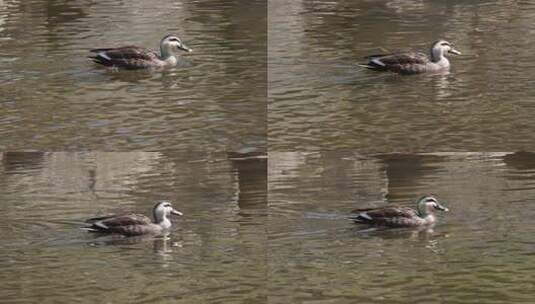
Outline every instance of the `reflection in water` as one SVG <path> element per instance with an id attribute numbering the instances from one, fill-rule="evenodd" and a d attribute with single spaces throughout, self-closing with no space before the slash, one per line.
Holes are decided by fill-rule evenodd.
<path id="1" fill-rule="evenodd" d="M 531 170 L 535 169 L 535 153 L 522 151 L 518 152 L 504 155 L 503 158 L 503 162 L 507 165 L 517 170 Z"/>
<path id="2" fill-rule="evenodd" d="M 242 160 L 231 160 L 224 154 L 196 154 L 194 159 L 175 153 L 138 152 L 120 153 L 88 152 L 84 153 L 1 153 L 0 192 L 3 202 L 0 206 L 0 231 L 6 232 L 0 242 L 0 264 L 3 286 L 0 297 L 8 302 L 21 301 L 34 302 L 45 297 L 55 302 L 72 302 L 82 298 L 95 303 L 104 297 L 110 302 L 163 302 L 173 298 L 173 302 L 196 303 L 222 301 L 226 303 L 265 302 L 266 292 L 266 233 L 264 225 L 267 211 L 265 156 Z M 172 230 L 168 236 L 126 237 L 111 235 L 98 236 L 79 229 L 84 219 L 97 213 L 108 214 L 120 210 L 131 210 L 142 214 L 152 207 L 154 199 L 168 198 L 185 214 L 179 221 L 174 221 Z M 31 274 L 21 270 L 32 269 Z"/>
<path id="3" fill-rule="evenodd" d="M 191 0 L 161 1 L 157 4 L 137 0 L 126 3 L 106 0 L 89 5 L 82 1 L 37 1 L 10 1 L 9 5 L 0 5 L 1 56 L 0 63 L 0 93 L 3 113 L 0 117 L 0 147 L 4 150 L 123 150 L 238 151 L 265 151 L 265 136 L 267 76 L 266 41 L 266 1 L 195 1 Z M 187 55 L 178 67 L 160 71 L 112 71 L 98 67 L 87 58 L 89 49 L 133 44 L 154 49 L 165 33 L 178 34 L 195 51 Z"/>
<path id="4" fill-rule="evenodd" d="M 20 170 L 38 169 L 42 167 L 43 158 L 44 154 L 43 152 L 0 152 L 2 162 L 4 167 L 4 169 L 7 173 L 12 172 L 16 172 Z"/>
<path id="5" fill-rule="evenodd" d="M 319 301 L 342 303 L 422 302 L 429 303 L 478 301 L 530 303 L 534 293 L 517 287 L 528 282 L 535 261 L 533 257 L 532 235 L 535 231 L 530 219 L 535 213 L 532 202 L 535 198 L 535 176 L 529 171 L 534 156 L 524 152 L 515 154 L 493 153 L 387 154 L 370 157 L 348 153 L 323 152 L 319 153 L 270 153 L 269 173 L 270 207 L 268 264 L 270 270 L 271 302 L 276 303 Z M 440 214 L 437 224 L 431 229 L 381 229 L 359 226 L 348 220 L 347 215 L 352 209 L 385 204 L 382 193 L 388 193 L 388 201 L 413 208 L 411 199 L 419 196 L 423 191 L 433 192 L 447 204 L 450 213 Z"/>
<path id="6" fill-rule="evenodd" d="M 355 231 L 356 236 L 363 238 L 380 238 L 384 240 L 395 239 L 406 239 L 423 241 L 427 241 L 429 245 L 436 247 L 438 244 L 438 239 L 442 237 L 446 237 L 448 235 L 445 233 L 436 233 L 433 227 L 425 226 L 409 228 L 396 228 L 394 229 L 390 228 L 368 227 L 358 226 L 358 225 L 354 228 L 351 229 Z"/>
<path id="7" fill-rule="evenodd" d="M 434 82 L 434 86 L 436 90 L 436 96 L 437 100 L 442 100 L 446 102 L 447 102 L 450 97 L 454 96 L 455 91 L 452 91 L 452 87 L 454 87 L 451 83 L 450 74 L 449 70 L 448 72 L 443 74 L 439 76 L 433 77 Z"/>
<path id="8" fill-rule="evenodd" d="M 530 47 L 535 41 L 535 36 L 522 34 L 534 30 L 534 4 L 530 2 L 493 1 L 479 2 L 461 1 L 449 2 L 401 1 L 293 1 L 271 0 L 269 8 L 269 122 L 268 127 L 270 151 L 293 151 L 356 150 L 360 153 L 462 151 L 494 151 L 526 149 L 533 148 L 532 136 L 535 132 L 535 108 L 531 102 L 535 87 L 527 85 L 533 82 L 535 56 Z M 443 37 L 452 43 L 464 54 L 451 59 L 451 72 L 446 75 L 429 74 L 404 77 L 390 73 L 376 73 L 356 66 L 366 55 L 407 48 L 426 51 L 431 42 Z M 520 64 L 511 64 L 510 58 L 514 58 Z"/>
<path id="9" fill-rule="evenodd" d="M 173 248 L 179 248 L 183 246 L 180 240 L 175 239 L 168 233 L 163 235 L 157 236 L 148 235 L 144 236 L 132 236 L 128 237 L 120 235 L 100 234 L 92 234 L 93 239 L 86 244 L 91 247 L 98 246 L 126 246 L 135 245 L 144 242 L 148 244 L 151 243 L 154 252 L 164 258 L 172 259 Z"/>
<path id="10" fill-rule="evenodd" d="M 422 195 L 427 194 L 432 194 L 432 189 L 426 189 L 425 176 L 433 174 L 438 168 L 432 165 L 432 161 L 440 161 L 440 156 L 432 155 L 396 154 L 387 154 L 378 156 L 385 165 L 385 172 L 388 183 L 387 199 L 395 201 L 400 200 L 413 200 L 418 198 L 410 195 L 414 195 L 414 189 L 420 189 Z"/>
<path id="11" fill-rule="evenodd" d="M 254 154 L 243 154 L 239 156 L 233 155 L 231 159 L 234 167 L 236 168 L 237 172 L 239 186 L 238 203 L 240 210 L 240 215 L 247 217 L 247 209 L 255 210 L 257 209 L 266 211 L 267 205 L 267 158 L 262 154 L 252 153 Z M 266 173 L 266 174 L 258 174 L 262 172 Z"/>

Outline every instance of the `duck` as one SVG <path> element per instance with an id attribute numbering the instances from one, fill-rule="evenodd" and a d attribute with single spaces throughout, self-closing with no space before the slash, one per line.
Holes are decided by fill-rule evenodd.
<path id="1" fill-rule="evenodd" d="M 129 69 L 136 69 L 159 68 L 176 66 L 178 62 L 178 58 L 177 54 L 179 51 L 192 52 L 192 49 L 186 46 L 177 36 L 169 34 L 162 38 L 160 45 L 160 54 L 148 49 L 136 46 L 126 46 L 114 48 L 101 48 L 89 50 L 96 55 L 89 56 L 95 63 L 110 67 Z"/>
<path id="2" fill-rule="evenodd" d="M 374 226 L 395 227 L 399 228 L 404 227 L 413 227 L 430 226 L 435 224 L 436 220 L 434 213 L 435 209 L 446 212 L 450 210 L 445 207 L 432 195 L 426 195 L 419 198 L 416 202 L 416 210 L 408 207 L 393 205 L 376 208 L 356 209 L 351 212 L 349 219 L 353 220 L 355 223 L 366 224 Z"/>
<path id="3" fill-rule="evenodd" d="M 440 72 L 449 71 L 450 67 L 450 63 L 446 55 L 450 54 L 461 55 L 461 52 L 455 49 L 450 42 L 441 39 L 433 43 L 430 50 L 430 57 L 428 57 L 424 54 L 419 52 L 408 52 L 373 55 L 365 57 L 370 60 L 365 64 L 359 65 L 372 70 L 381 71 L 388 71 L 400 74 L 417 74 L 427 72 Z"/>
<path id="4" fill-rule="evenodd" d="M 112 215 L 90 218 L 85 221 L 88 225 L 81 228 L 90 232 L 101 233 L 118 234 L 126 236 L 136 236 L 148 234 L 160 234 L 170 229 L 172 225 L 171 221 L 167 217 L 173 215 L 182 216 L 182 213 L 174 209 L 169 201 L 158 201 L 153 208 L 153 213 L 154 221 L 145 215 L 132 213 L 117 215 Z"/>

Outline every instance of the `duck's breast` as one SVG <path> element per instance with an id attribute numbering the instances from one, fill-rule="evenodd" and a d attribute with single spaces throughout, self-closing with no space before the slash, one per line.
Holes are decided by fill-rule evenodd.
<path id="1" fill-rule="evenodd" d="M 435 63 L 436 62 L 432 62 L 428 65 L 427 70 L 431 72 L 433 72 L 448 71 L 450 68 L 450 64 L 449 60 L 445 57 L 442 57 L 442 59 Z"/>

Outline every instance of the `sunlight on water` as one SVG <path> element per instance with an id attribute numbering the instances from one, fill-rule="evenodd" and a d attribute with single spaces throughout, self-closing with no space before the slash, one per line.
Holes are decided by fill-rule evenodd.
<path id="1" fill-rule="evenodd" d="M 433 303 L 459 303 L 477 301 L 492 303 L 530 303 L 534 293 L 525 288 L 530 285 L 534 259 L 533 226 L 530 219 L 535 215 L 531 206 L 535 198 L 534 153 L 453 153 L 431 154 L 387 154 L 368 157 L 356 154 L 335 152 L 309 153 L 288 152 L 284 153 L 270 153 L 269 172 L 269 204 L 270 208 L 269 235 L 270 303 L 295 303 L 319 301 L 338 303 L 405 303 L 410 302 Z M 451 211 L 438 215 L 438 224 L 430 229 L 377 229 L 356 225 L 346 218 L 350 211 L 357 208 L 378 207 L 393 203 L 414 208 L 413 200 L 422 194 L 433 192 Z"/>
<path id="2" fill-rule="evenodd" d="M 159 150 L 172 149 L 184 151 L 243 151 L 265 150 L 266 96 L 266 5 L 264 1 L 250 1 L 246 3 L 229 1 L 161 1 L 157 4 L 144 1 L 130 1 L 126 3 L 107 1 L 89 4 L 85 1 L 71 1 L 65 2 L 36 0 L 0 2 L 0 90 L 2 113 L 0 117 L 0 149 L 7 150 L 31 149 L 40 150 Z M 88 59 L 90 49 L 134 45 L 157 50 L 161 39 L 167 33 L 177 34 L 194 52 L 183 55 L 179 66 L 161 71 L 125 71 L 107 70 L 97 66 Z M 249 14 L 241 14 L 245 8 Z"/>
<path id="3" fill-rule="evenodd" d="M 172 301 L 176 303 L 209 302 L 241 303 L 262 301 L 266 297 L 265 278 L 265 220 L 267 215 L 266 170 L 266 158 L 251 157 L 229 158 L 224 154 L 187 157 L 172 153 L 114 153 L 93 152 L 89 153 L 1 153 L 0 175 L 2 203 L 0 207 L 2 238 L 0 242 L 0 260 L 2 287 L 0 295 L 4 302 L 36 302 L 46 298 L 49 302 L 100 302 L 103 298 L 112 303 Z M 149 215 L 155 200 L 168 199 L 184 216 L 172 219 L 174 226 L 168 237 L 141 237 L 97 236 L 79 229 L 86 218 L 128 210 Z"/>
<path id="4" fill-rule="evenodd" d="M 446 2 L 396 1 L 270 1 L 268 26 L 269 96 L 268 134 L 270 151 L 306 151 L 355 149 L 363 153 L 382 153 L 391 151 L 422 152 L 451 151 L 502 151 L 504 146 L 513 151 L 533 147 L 532 135 L 535 131 L 532 75 L 535 71 L 535 57 L 531 50 L 535 37 L 525 33 L 535 31 L 533 4 L 528 2 L 491 1 L 481 2 L 464 1 Z M 423 75 L 403 76 L 387 73 L 379 73 L 358 67 L 367 55 L 411 49 L 428 53 L 431 43 L 441 38 L 447 39 L 464 54 L 450 58 L 451 72 L 445 75 Z"/>

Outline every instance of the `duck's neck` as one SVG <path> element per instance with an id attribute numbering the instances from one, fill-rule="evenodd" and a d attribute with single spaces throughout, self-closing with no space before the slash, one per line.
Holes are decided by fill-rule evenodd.
<path id="1" fill-rule="evenodd" d="M 177 63 L 177 59 L 175 54 L 170 50 L 168 46 L 166 46 L 162 45 L 161 47 L 160 45 L 160 58 L 161 60 L 166 62 L 167 64 L 174 65 Z"/>
<path id="2" fill-rule="evenodd" d="M 167 65 L 171 65 L 172 66 L 176 65 L 178 61 L 176 57 L 174 56 L 176 55 L 171 55 L 166 58 L 162 58 L 162 59 Z"/>
<path id="3" fill-rule="evenodd" d="M 431 224 L 435 222 L 435 218 L 434 214 L 431 213 L 426 215 L 422 218 L 427 222 L 425 223 Z"/>
<path id="4" fill-rule="evenodd" d="M 172 225 L 170 220 L 166 217 L 164 217 L 160 223 L 157 223 L 164 229 L 169 229 L 171 226 Z"/>
<path id="5" fill-rule="evenodd" d="M 167 218 L 167 214 L 166 214 L 163 212 L 159 212 L 156 209 L 153 211 L 154 223 L 160 226 L 165 229 L 167 229 L 171 227 L 171 221 Z"/>
<path id="6" fill-rule="evenodd" d="M 432 48 L 431 51 L 431 61 L 435 63 L 438 63 L 443 61 L 444 60 L 449 63 L 449 62 L 444 55 L 443 50 L 439 48 Z"/>
<path id="7" fill-rule="evenodd" d="M 435 222 L 435 217 L 433 212 L 432 209 L 424 204 L 419 204 L 417 208 L 418 216 L 424 220 L 426 224 L 431 224 Z"/>
<path id="8" fill-rule="evenodd" d="M 156 224 L 160 226 L 165 229 L 169 229 L 171 226 L 172 225 L 170 220 L 164 215 L 160 217 L 159 217 L 155 215 L 155 224 Z"/>

